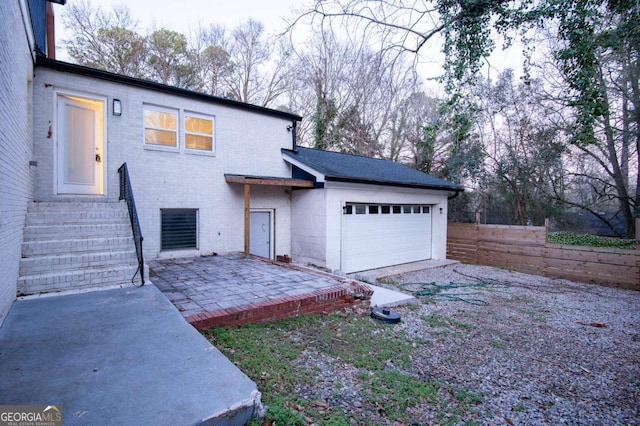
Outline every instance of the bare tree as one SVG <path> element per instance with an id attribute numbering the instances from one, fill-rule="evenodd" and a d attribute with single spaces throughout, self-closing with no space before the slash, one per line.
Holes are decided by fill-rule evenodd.
<path id="1" fill-rule="evenodd" d="M 89 2 L 85 0 L 69 3 L 65 10 L 63 21 L 66 27 L 73 29 L 73 36 L 64 42 L 70 57 L 79 64 L 112 72 L 137 77 L 144 77 L 144 59 L 146 55 L 146 39 L 136 32 L 137 22 L 131 17 L 129 9 L 125 6 L 114 6 L 110 12 L 103 11 L 99 6 L 95 7 Z"/>
<path id="2" fill-rule="evenodd" d="M 449 91 L 453 91 L 461 84 L 474 83 L 479 70 L 494 47 L 492 28 L 506 37 L 507 46 L 513 40 L 509 33 L 514 27 L 545 16 L 533 2 L 513 2 L 506 0 L 487 1 L 407 0 L 372 1 L 364 0 L 317 0 L 312 8 L 299 16 L 292 26 L 310 24 L 322 31 L 333 31 L 336 26 L 347 30 L 353 39 L 361 39 L 381 52 L 396 57 L 403 53 L 418 54 L 428 49 L 442 50 L 446 58 L 444 80 Z"/>
<path id="3" fill-rule="evenodd" d="M 580 9 L 575 22 L 560 22 L 557 26 L 571 37 L 572 43 L 553 37 L 546 37 L 549 50 L 556 53 L 540 66 L 546 80 L 549 102 L 554 104 L 556 122 L 571 135 L 570 146 L 572 162 L 568 164 L 562 187 L 556 188 L 556 197 L 570 207 L 586 211 L 599 220 L 613 232 L 631 237 L 635 235 L 635 218 L 640 216 L 640 178 L 638 172 L 640 165 L 640 83 L 640 39 L 636 30 L 640 24 L 640 17 L 634 10 L 635 2 L 626 0 L 587 10 Z M 622 231 L 617 223 L 624 223 Z"/>
<path id="4" fill-rule="evenodd" d="M 500 73 L 495 82 L 485 81 L 478 85 L 475 92 L 480 109 L 476 125 L 484 148 L 486 177 L 483 183 L 483 194 L 490 202 L 486 203 L 494 216 L 500 216 L 505 223 L 515 223 L 523 225 L 530 223 L 543 224 L 545 217 L 558 216 L 560 212 L 558 200 L 553 195 L 553 188 L 560 184 L 565 165 L 566 136 L 547 116 L 545 103 L 541 100 L 542 86 L 540 80 L 530 80 L 526 83 L 516 83 L 513 71 L 508 69 Z"/>
<path id="5" fill-rule="evenodd" d="M 403 100 L 393 115 L 391 125 L 391 134 L 389 140 L 389 158 L 395 161 L 399 161 L 409 164 L 413 167 L 428 172 L 437 171 L 440 167 L 434 165 L 438 163 L 443 164 L 446 149 L 443 144 L 431 146 L 426 145 L 427 132 L 426 128 L 436 122 L 439 117 L 438 112 L 443 101 L 430 96 L 423 92 L 414 92 Z"/>
<path id="6" fill-rule="evenodd" d="M 198 29 L 192 42 L 191 59 L 191 63 L 197 76 L 196 90 L 213 95 L 222 96 L 227 96 L 227 87 L 225 83 L 229 77 L 232 69 L 231 57 L 229 53 L 229 40 L 224 27 L 215 25 Z"/>
<path id="7" fill-rule="evenodd" d="M 232 30 L 229 52 L 231 56 L 232 68 L 227 78 L 228 96 L 244 102 L 253 103 L 264 106 L 271 106 L 285 91 L 285 78 L 287 59 L 286 50 L 276 41 L 267 42 L 263 25 L 258 21 L 250 19 Z"/>
<path id="8" fill-rule="evenodd" d="M 305 44 L 309 48 L 297 54 L 298 78 L 304 84 L 296 96 L 304 101 L 298 103 L 304 115 L 310 118 L 308 127 L 304 129 L 301 139 L 304 143 L 323 149 L 339 150 L 350 153 L 389 158 L 398 158 L 399 150 L 405 147 L 399 145 L 398 133 L 395 127 L 404 99 L 417 90 L 419 83 L 411 67 L 398 60 L 392 61 L 365 46 L 358 46 L 339 40 L 331 33 L 317 34 Z"/>

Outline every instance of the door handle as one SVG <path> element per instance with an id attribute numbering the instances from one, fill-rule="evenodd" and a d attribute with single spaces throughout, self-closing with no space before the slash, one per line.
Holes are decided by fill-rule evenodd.
<path id="1" fill-rule="evenodd" d="M 99 163 L 101 162 L 101 158 L 100 154 L 96 154 L 95 157 L 96 162 Z"/>

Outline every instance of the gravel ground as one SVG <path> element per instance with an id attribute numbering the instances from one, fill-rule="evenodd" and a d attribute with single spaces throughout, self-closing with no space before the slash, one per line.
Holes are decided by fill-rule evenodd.
<path id="1" fill-rule="evenodd" d="M 430 302 L 413 307 L 396 308 L 402 315 L 402 322 L 395 327 L 405 330 L 423 348 L 413 362 L 413 373 L 424 379 L 442 383 L 441 392 L 446 392 L 447 384 L 480 397 L 468 413 L 459 413 L 462 423 L 472 420 L 481 424 L 538 425 L 640 425 L 640 292 L 561 280 L 556 280 L 489 267 L 458 264 L 450 266 L 394 276 L 388 279 L 407 291 L 421 290 L 424 286 L 410 283 L 434 283 L 442 285 L 452 283 L 475 284 L 469 288 L 445 289 Z M 437 411 L 425 407 L 419 416 L 424 424 L 442 423 Z M 451 299 L 447 294 L 466 299 L 472 303 Z M 331 368 L 334 374 L 341 374 L 339 368 Z"/>

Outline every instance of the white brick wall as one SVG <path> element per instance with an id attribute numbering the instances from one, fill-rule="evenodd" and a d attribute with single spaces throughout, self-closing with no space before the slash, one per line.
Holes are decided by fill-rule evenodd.
<path id="1" fill-rule="evenodd" d="M 290 177 L 290 168 L 281 156 L 280 148 L 291 148 L 292 136 L 286 127 L 292 123 L 285 119 L 208 103 L 202 101 L 53 70 L 37 66 L 34 87 L 34 154 L 40 165 L 37 169 L 35 195 L 37 200 L 54 200 L 53 161 L 55 138 L 55 92 L 67 90 L 82 95 L 108 98 L 106 153 L 103 159 L 106 165 L 106 198 L 118 199 L 118 167 L 126 160 L 130 173 L 144 237 L 145 259 L 160 255 L 160 208 L 194 208 L 199 210 L 199 253 L 243 251 L 243 189 L 241 185 L 226 183 L 224 173 Z M 184 152 L 169 152 L 147 149 L 143 143 L 143 106 L 146 103 L 215 116 L 215 155 L 201 155 Z M 290 214 L 289 195 L 284 188 L 262 189 L 253 186 L 252 208 L 276 209 L 276 254 L 290 254 L 290 226 L 286 224 Z M 121 117 L 111 115 L 111 104 L 113 98 L 121 99 L 123 110 Z M 47 137 L 50 120 L 53 126 L 52 137 Z"/>
<path id="2" fill-rule="evenodd" d="M 326 241 L 327 223 L 326 190 L 322 189 L 313 189 L 309 190 L 297 190 L 292 192 L 292 258 L 297 262 L 314 264 L 320 266 L 326 266 Z"/>
<path id="3" fill-rule="evenodd" d="M 0 149 L 0 326 L 15 299 L 24 223 L 28 201 L 32 200 L 32 172 L 28 161 L 32 159 L 31 126 L 31 81 L 33 68 L 27 35 L 23 22 L 19 0 L 2 0 L 0 4 L 0 73 Z"/>

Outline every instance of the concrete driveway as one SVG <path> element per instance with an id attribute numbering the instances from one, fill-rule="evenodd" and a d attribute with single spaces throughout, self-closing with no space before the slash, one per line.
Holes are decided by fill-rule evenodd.
<path id="1" fill-rule="evenodd" d="M 255 384 L 184 320 L 172 304 L 152 284 L 139 288 L 133 287 L 70 295 L 33 298 L 15 301 L 0 330 L 0 405 L 55 405 L 62 409 L 64 425 L 177 425 L 181 424 L 244 425 L 259 404 L 260 397 Z"/>

